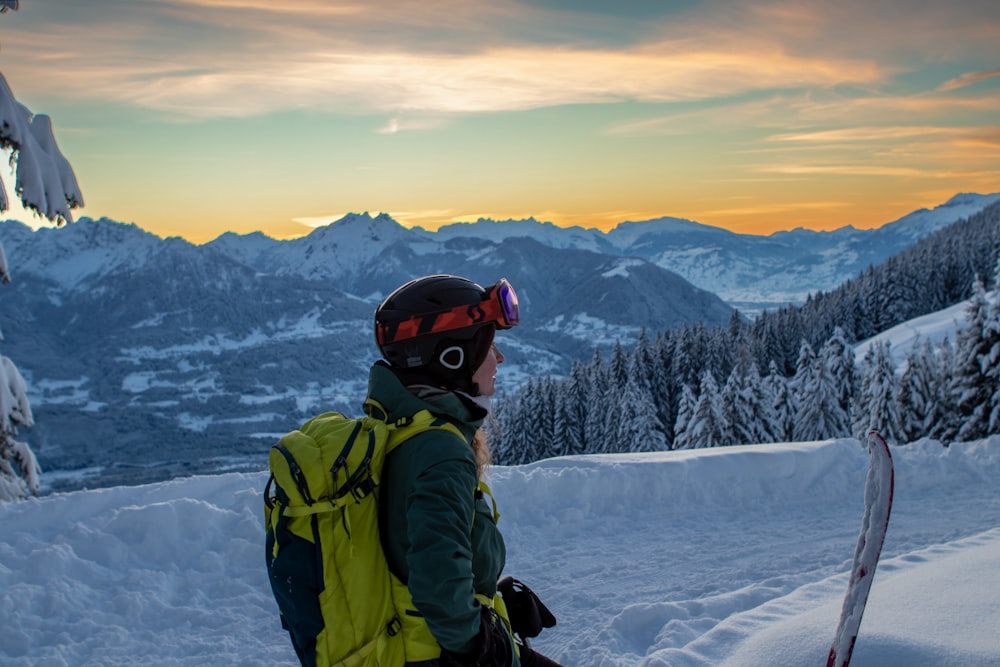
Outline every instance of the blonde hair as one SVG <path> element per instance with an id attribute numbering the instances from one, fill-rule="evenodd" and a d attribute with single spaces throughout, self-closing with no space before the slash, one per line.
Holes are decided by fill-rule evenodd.
<path id="1" fill-rule="evenodd" d="M 491 451 L 487 439 L 484 428 L 480 427 L 476 432 L 472 440 L 471 445 L 476 459 L 478 476 L 480 480 L 484 479 L 492 458 Z"/>

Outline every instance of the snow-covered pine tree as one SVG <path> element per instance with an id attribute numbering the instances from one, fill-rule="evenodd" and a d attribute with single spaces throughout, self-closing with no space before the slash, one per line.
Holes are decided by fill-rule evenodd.
<path id="1" fill-rule="evenodd" d="M 724 433 L 722 439 L 730 444 L 749 444 L 754 442 L 754 414 L 749 398 L 744 392 L 743 380 L 738 367 L 733 367 L 720 393 L 720 401 L 722 413 L 724 417 Z"/>
<path id="2" fill-rule="evenodd" d="M 1000 434 L 1000 257 L 999 255 L 994 270 L 994 291 L 988 297 L 987 318 L 984 328 L 984 347 L 986 351 L 981 363 L 983 373 L 992 391 L 989 402 L 989 417 L 986 431 L 990 434 Z"/>
<path id="3" fill-rule="evenodd" d="M 861 390 L 855 412 L 855 418 L 852 426 L 855 437 L 863 440 L 869 429 L 876 428 L 889 440 L 899 442 L 905 438 L 900 425 L 897 396 L 898 387 L 888 341 L 875 341 L 865 355 Z"/>
<path id="4" fill-rule="evenodd" d="M 612 428 L 614 416 L 613 412 L 617 403 L 617 394 L 609 377 L 608 369 L 601 356 L 600 349 L 595 347 L 594 355 L 588 367 L 588 386 L 589 384 L 587 411 L 584 424 L 585 440 L 587 444 L 587 453 L 602 453 L 613 451 L 615 434 Z"/>
<path id="5" fill-rule="evenodd" d="M 688 384 L 694 386 L 700 382 L 700 376 L 709 363 L 709 334 L 706 326 L 703 322 L 699 321 L 685 326 L 675 333 L 676 340 L 671 359 L 670 375 L 680 384 Z"/>
<path id="6" fill-rule="evenodd" d="M 512 458 L 508 450 L 510 439 L 508 434 L 504 432 L 507 425 L 514 423 L 508 413 L 512 408 L 514 400 L 507 394 L 498 394 L 492 402 L 489 416 L 484 423 L 484 427 L 493 462 L 500 464 L 507 464 Z"/>
<path id="7" fill-rule="evenodd" d="M 667 362 L 670 358 L 670 345 L 662 338 L 652 342 L 647 338 L 645 330 L 642 330 L 633 355 L 637 358 L 637 363 L 645 369 L 650 393 L 650 399 L 656 410 L 657 418 L 662 426 L 668 450 L 673 437 L 672 428 L 675 416 L 675 407 L 673 399 L 673 384 L 667 373 Z"/>
<path id="8" fill-rule="evenodd" d="M 528 463 L 551 456 L 560 445 L 555 436 L 555 402 L 556 383 L 548 376 L 527 381 L 516 393 L 502 396 L 494 401 L 488 426 L 488 436 L 494 459 L 498 464 L 513 465 Z"/>
<path id="9" fill-rule="evenodd" d="M 769 375 L 763 380 L 771 399 L 771 404 L 775 422 L 775 428 L 773 436 L 775 442 L 787 441 L 792 439 L 794 411 L 794 407 L 787 380 L 779 370 L 776 362 L 772 360 L 769 364 Z"/>
<path id="10" fill-rule="evenodd" d="M 14 438 L 18 426 L 29 427 L 33 425 L 33 418 L 27 396 L 26 385 L 20 373 L 11 360 L 5 356 L 0 356 L 0 501 L 25 498 L 28 494 L 37 494 L 41 471 L 34 454 L 27 444 Z"/>
<path id="11" fill-rule="evenodd" d="M 556 430 L 555 423 L 557 401 L 557 384 L 551 376 L 546 375 L 538 380 L 537 396 L 536 400 L 537 410 L 534 424 L 536 425 L 534 446 L 531 461 L 553 457 L 561 454 L 565 446 L 563 441 L 564 433 Z"/>
<path id="12" fill-rule="evenodd" d="M 844 416 L 844 425 L 850 424 L 851 413 L 854 396 L 857 390 L 857 366 L 853 347 L 848 343 L 844 329 L 838 326 L 822 348 L 820 355 L 831 375 L 834 388 L 837 394 L 837 401 Z"/>
<path id="13" fill-rule="evenodd" d="M 681 389 L 681 393 L 678 406 L 677 417 L 674 426 L 674 439 L 672 445 L 672 449 L 691 449 L 690 430 L 695 408 L 697 404 L 697 399 L 690 385 L 684 384 Z"/>
<path id="14" fill-rule="evenodd" d="M 612 349 L 611 356 L 607 364 L 608 378 L 614 385 L 617 390 L 623 390 L 629 379 L 629 357 L 620 341 L 616 341 Z"/>
<path id="15" fill-rule="evenodd" d="M 703 448 L 714 447 L 731 444 L 725 440 L 726 428 L 725 419 L 721 406 L 720 394 L 717 383 L 711 370 L 706 370 L 702 375 L 699 390 L 699 396 L 688 428 L 689 432 L 689 448 Z"/>
<path id="16" fill-rule="evenodd" d="M 795 375 L 792 381 L 792 390 L 795 396 L 796 409 L 793 424 L 793 439 L 807 441 L 819 440 L 847 435 L 849 431 L 845 415 L 840 407 L 832 377 L 823 359 L 816 354 L 808 343 L 803 341 Z"/>
<path id="17" fill-rule="evenodd" d="M 555 428 L 557 432 L 561 433 L 563 454 L 571 455 L 582 454 L 586 452 L 586 436 L 585 429 L 588 401 L 588 381 L 585 366 L 580 362 L 574 359 L 569 377 L 560 385 L 560 389 L 555 408 Z"/>
<path id="18" fill-rule="evenodd" d="M 946 336 L 936 348 L 935 353 L 938 376 L 935 380 L 938 390 L 936 397 L 937 407 L 935 411 L 941 416 L 932 425 L 927 435 L 932 438 L 946 441 L 954 437 L 960 425 L 957 407 L 952 389 L 952 374 L 955 362 L 954 348 L 950 338 Z"/>
<path id="19" fill-rule="evenodd" d="M 495 462 L 504 465 L 514 465 L 529 462 L 534 454 L 534 435 L 531 431 L 535 422 L 531 411 L 534 399 L 532 383 L 528 382 L 515 393 L 504 397 L 494 408 L 493 414 L 496 424 L 490 429 L 491 443 Z"/>
<path id="20" fill-rule="evenodd" d="M 929 339 L 915 341 L 907 360 L 905 369 L 900 378 L 897 397 L 902 433 L 906 441 L 911 442 L 920 438 L 930 436 L 936 425 L 944 421 L 941 398 L 944 392 L 943 377 L 935 351 Z"/>
<path id="21" fill-rule="evenodd" d="M 956 332 L 955 361 L 952 390 L 957 406 L 960 423 L 956 437 L 961 441 L 975 440 L 987 436 L 991 409 L 990 405 L 995 389 L 984 372 L 983 362 L 988 359 L 990 351 L 986 336 L 990 305 L 982 279 L 977 276 L 973 288 L 973 294 L 968 308 L 966 325 Z"/>
<path id="22" fill-rule="evenodd" d="M 751 418 L 753 426 L 751 443 L 769 443 L 778 441 L 781 430 L 780 420 L 775 410 L 775 399 L 771 392 L 771 388 L 760 375 L 757 364 L 753 361 L 743 379 L 743 390 L 750 406 Z"/>
<path id="23" fill-rule="evenodd" d="M 650 389 L 644 375 L 638 367 L 635 355 L 630 368 L 629 379 L 621 395 L 617 415 L 617 433 L 616 440 L 621 451 L 638 452 L 661 451 L 666 450 L 667 444 L 663 426 L 658 417 L 656 409 L 652 402 Z"/>
<path id="24" fill-rule="evenodd" d="M 83 206 L 83 199 L 71 166 L 59 149 L 54 137 L 49 116 L 34 114 L 16 100 L 5 78 L 0 73 L 0 148 L 10 153 L 11 162 L 17 164 L 14 190 L 24 207 L 51 222 L 61 224 L 72 221 L 71 209 Z M 15 439 L 18 426 L 31 427 L 33 422 L 24 379 L 9 358 L 0 355 L 0 500 L 23 498 L 38 491 L 40 471 L 36 458 L 28 445 Z M 10 274 L 4 253 L 0 245 L 0 283 L 10 283 Z M 0 213 L 9 209 L 9 203 L 4 184 L 0 180 Z"/>

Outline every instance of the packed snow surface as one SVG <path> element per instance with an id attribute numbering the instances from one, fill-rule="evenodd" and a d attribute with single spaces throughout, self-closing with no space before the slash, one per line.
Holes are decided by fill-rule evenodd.
<path id="1" fill-rule="evenodd" d="M 823 665 L 834 637 L 863 513 L 868 453 L 858 440 L 840 440 L 643 454 L 569 457 L 491 470 L 490 481 L 501 510 L 509 554 L 507 571 L 530 584 L 559 618 L 558 626 L 542 634 L 534 646 L 569 666 L 677 665 L 682 666 Z M 291 644 L 280 627 L 264 569 L 262 503 L 265 473 L 184 478 L 158 484 L 57 494 L 0 506 L 4 538 L 0 546 L 0 664 L 13 667 L 295 665 Z M 931 440 L 894 448 L 895 494 L 891 521 L 854 652 L 852 666 L 1000 665 L 1000 437 L 945 448 Z"/>

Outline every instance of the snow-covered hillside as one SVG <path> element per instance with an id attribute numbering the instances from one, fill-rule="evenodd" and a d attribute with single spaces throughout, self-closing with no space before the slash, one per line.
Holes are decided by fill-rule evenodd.
<path id="1" fill-rule="evenodd" d="M 547 460 L 523 467 L 493 468 L 490 480 L 500 506 L 509 552 L 508 572 L 530 583 L 555 612 L 560 624 L 544 633 L 534 645 L 569 666 L 822 665 L 834 634 L 861 518 L 867 453 L 855 439 L 639 455 L 611 455 Z M 140 486 L 74 492 L 0 506 L 0 608 L 4 609 L 0 663 L 12 667 L 295 665 L 294 653 L 279 623 L 264 569 L 261 495 L 265 474 L 229 473 Z M 1000 437 L 946 448 L 928 441 L 895 448 L 896 496 L 892 519 L 852 662 L 856 666 L 1000 665 L 997 601 L 1000 591 Z"/>

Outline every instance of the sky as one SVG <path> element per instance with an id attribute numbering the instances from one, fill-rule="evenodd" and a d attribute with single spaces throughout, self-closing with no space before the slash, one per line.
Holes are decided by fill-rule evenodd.
<path id="1" fill-rule="evenodd" d="M 432 228 L 458 221 L 535 217 L 540 221 L 607 229 L 622 221 L 676 216 L 749 234 L 796 228 L 878 227 L 921 207 L 934 207 L 958 192 L 1000 192 L 1000 5 L 993 0 L 867 2 L 733 1 L 459 0 L 143 0 L 21 0 L 19 10 L 0 15 L 0 70 L 22 105 L 51 116 L 60 148 L 73 165 L 87 205 L 76 214 L 132 222 L 161 236 L 179 235 L 201 244 L 227 231 L 293 238 L 352 212 L 386 212 L 405 225 Z M 10 216 L 37 226 L 42 222 L 13 209 Z"/>

